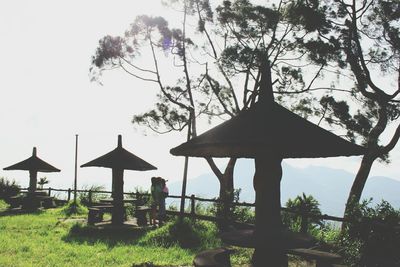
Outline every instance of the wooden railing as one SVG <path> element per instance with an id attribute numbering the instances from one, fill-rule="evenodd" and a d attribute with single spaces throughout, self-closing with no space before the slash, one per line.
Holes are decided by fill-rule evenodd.
<path id="1" fill-rule="evenodd" d="M 214 221 L 222 220 L 223 219 L 213 216 L 201 214 L 196 213 L 196 202 L 223 203 L 217 199 L 212 199 L 197 197 L 194 194 L 189 196 L 185 196 L 185 200 L 190 200 L 189 213 L 185 213 L 184 216 L 195 218 L 203 220 Z M 326 220 L 340 222 L 344 222 L 349 221 L 345 219 L 340 217 L 332 216 L 326 214 L 320 215 L 311 214 L 292 210 L 284 207 L 282 207 L 281 210 L 287 212 L 296 214 L 302 217 L 302 220 L 306 220 L 309 218 L 313 218 L 321 220 Z M 70 188 L 66 189 L 59 189 L 48 187 L 48 188 L 39 189 L 47 191 L 50 197 L 53 192 L 64 192 L 67 194 L 66 201 L 70 201 L 74 190 Z M 111 191 L 93 190 L 77 190 L 77 193 L 88 193 L 88 199 L 89 203 L 93 203 L 93 195 L 98 193 L 103 194 L 111 194 Z M 148 197 L 151 195 L 148 193 L 132 192 L 124 192 L 123 195 L 130 195 L 135 197 L 139 199 L 143 197 Z M 232 205 L 239 207 L 249 207 L 254 208 L 256 203 L 238 202 L 233 202 Z M 176 195 L 169 195 L 168 198 L 173 199 L 180 199 L 183 197 Z M 177 215 L 180 213 L 177 211 L 169 210 L 168 213 L 173 215 Z M 27 188 L 20 189 L 22 192 L 27 191 Z"/>

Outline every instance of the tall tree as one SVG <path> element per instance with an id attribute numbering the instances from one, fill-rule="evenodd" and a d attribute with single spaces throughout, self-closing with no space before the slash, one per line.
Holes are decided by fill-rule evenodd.
<path id="1" fill-rule="evenodd" d="M 320 31 L 313 38 L 314 46 L 304 46 L 316 58 L 324 56 L 328 58 L 332 70 L 338 74 L 340 85 L 354 84 L 351 88 L 345 89 L 354 101 L 351 105 L 348 100 L 339 99 L 334 94 L 326 95 L 321 98 L 321 104 L 324 108 L 324 118 L 330 125 L 339 126 L 347 130 L 346 136 L 352 140 L 359 138 L 363 140 L 366 150 L 349 194 L 345 214 L 353 201 L 359 202 L 373 164 L 377 160 L 389 162 L 388 154 L 396 145 L 400 136 L 400 126 L 397 122 L 394 132 L 390 132 L 388 125 L 396 122 L 400 115 L 400 1 L 358 0 L 316 1 L 300 0 L 295 3 L 304 7 L 303 17 L 307 15 L 307 10 L 321 10 L 328 25 L 327 31 Z M 382 142 L 381 138 L 385 134 L 391 136 L 388 141 Z M 302 16 L 295 18 L 301 20 Z"/>
<path id="2" fill-rule="evenodd" d="M 318 90 L 333 90 L 329 87 L 316 87 L 317 80 L 321 79 L 321 72 L 329 61 L 322 56 L 304 65 L 305 47 L 312 46 L 307 40 L 308 35 L 315 35 L 318 30 L 326 32 L 328 25 L 320 11 L 309 10 L 311 16 L 305 16 L 299 21 L 290 18 L 299 15 L 304 6 L 294 4 L 289 1 L 281 1 L 276 5 L 268 7 L 253 4 L 247 0 L 223 1 L 220 6 L 213 8 L 207 0 L 183 0 L 170 2 L 181 7 L 182 20 L 180 29 L 169 27 L 168 22 L 161 17 L 138 16 L 124 36 L 107 36 L 100 40 L 93 62 L 92 74 L 95 79 L 104 69 L 119 68 L 136 78 L 156 84 L 160 90 L 155 108 L 143 114 L 134 116 L 133 122 L 145 125 L 157 132 L 179 131 L 188 126 L 188 139 L 197 135 L 197 125 L 199 120 L 233 117 L 243 109 L 247 109 L 257 101 L 262 73 L 271 73 L 269 78 L 264 77 L 264 81 L 269 81 L 277 94 L 276 100 L 305 117 L 315 112 L 309 106 L 313 99 L 311 92 Z M 228 214 L 230 209 L 229 204 L 233 199 L 233 172 L 236 159 L 231 158 L 223 172 L 219 169 L 212 158 L 206 158 L 208 163 L 220 182 L 220 198 L 225 203 L 224 215 Z M 140 55 L 149 56 L 152 60 L 150 65 L 139 67 Z M 166 85 L 171 76 L 176 76 L 176 80 Z M 319 27 L 312 26 L 317 17 Z M 301 92 L 304 96 L 301 100 L 297 97 Z M 196 24 L 196 28 L 188 26 Z M 163 66 L 169 63 L 168 67 Z"/>

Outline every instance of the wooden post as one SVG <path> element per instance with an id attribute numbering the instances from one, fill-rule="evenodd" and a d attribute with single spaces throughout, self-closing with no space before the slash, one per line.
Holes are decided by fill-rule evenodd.
<path id="1" fill-rule="evenodd" d="M 255 250 L 252 259 L 252 263 L 254 267 L 288 267 L 288 260 L 285 251 L 285 244 L 282 240 L 281 236 L 282 226 L 280 211 L 281 211 L 280 196 L 280 184 L 282 175 L 281 158 L 270 155 L 256 158 L 255 161 L 255 168 L 256 170 L 253 183 L 256 194 L 256 203 L 255 214 L 256 218 L 254 235 L 255 245 Z"/>
<path id="2" fill-rule="evenodd" d="M 92 190 L 89 190 L 88 193 L 88 201 L 91 206 L 92 203 Z"/>
<path id="3" fill-rule="evenodd" d="M 71 188 L 68 188 L 68 194 L 67 201 L 69 202 L 71 199 Z"/>
<path id="4" fill-rule="evenodd" d="M 78 136 L 76 133 L 75 138 L 76 136 L 75 141 L 75 164 L 74 187 L 74 202 L 76 206 L 77 196 L 77 164 L 78 148 Z"/>
<path id="5" fill-rule="evenodd" d="M 51 196 L 51 192 L 52 188 L 50 186 L 48 189 L 48 196 Z"/>
<path id="6" fill-rule="evenodd" d="M 188 156 L 185 157 L 184 168 L 182 185 L 181 198 L 180 209 L 180 213 L 179 220 L 182 221 L 184 212 L 186 195 L 186 189 L 188 172 L 189 158 Z M 188 125 L 187 140 L 188 141 L 190 140 L 192 132 L 191 128 L 192 124 L 192 115 L 190 114 Z"/>
<path id="7" fill-rule="evenodd" d="M 33 170 L 29 170 L 30 178 L 30 183 L 28 191 L 31 193 L 34 193 L 37 189 L 37 171 Z"/>
<path id="8" fill-rule="evenodd" d="M 112 212 L 112 224 L 117 225 L 122 225 L 124 221 L 125 213 L 123 201 L 123 177 L 124 169 L 114 168 L 112 170 L 112 176 L 114 188 L 113 197 L 113 207 L 114 205 Z"/>
<path id="9" fill-rule="evenodd" d="M 301 225 L 300 232 L 303 233 L 307 233 L 308 229 L 308 218 L 306 214 L 302 213 L 301 216 Z"/>
<path id="10" fill-rule="evenodd" d="M 195 196 L 193 193 L 191 196 L 191 209 L 190 213 L 192 218 L 194 219 L 195 217 Z"/>

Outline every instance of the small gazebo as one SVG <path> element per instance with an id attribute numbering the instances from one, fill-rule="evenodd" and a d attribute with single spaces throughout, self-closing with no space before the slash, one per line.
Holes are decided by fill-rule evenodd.
<path id="1" fill-rule="evenodd" d="M 235 117 L 188 141 L 170 150 L 172 155 L 203 157 L 222 157 L 255 158 L 255 173 L 253 183 L 256 195 L 256 219 L 253 237 L 255 250 L 252 261 L 255 267 L 271 266 L 276 267 L 287 266 L 287 258 L 285 250 L 289 248 L 283 241 L 284 233 L 281 220 L 280 183 L 282 176 L 281 162 L 283 158 L 312 158 L 360 155 L 364 153 L 364 148 L 349 142 L 327 131 L 291 112 L 274 102 L 271 79 L 271 74 L 269 68 L 264 68 L 262 75 L 258 102 L 248 109 L 241 112 Z"/>
<path id="2" fill-rule="evenodd" d="M 124 218 L 123 193 L 123 174 L 124 170 L 131 170 L 142 171 L 153 170 L 157 169 L 157 168 L 133 154 L 126 150 L 122 146 L 122 136 L 118 134 L 118 144 L 116 148 L 110 152 L 80 166 L 83 167 L 104 167 L 112 169 L 112 195 L 113 201 L 112 224 L 123 224 Z"/>
<path id="3" fill-rule="evenodd" d="M 10 166 L 3 169 L 4 170 L 22 170 L 29 171 L 30 177 L 29 187 L 28 192 L 30 194 L 35 194 L 35 193 L 37 189 L 37 173 L 40 172 L 60 172 L 60 170 L 46 162 L 38 157 L 37 156 L 37 150 L 35 146 L 33 149 L 32 156 L 27 159 Z"/>

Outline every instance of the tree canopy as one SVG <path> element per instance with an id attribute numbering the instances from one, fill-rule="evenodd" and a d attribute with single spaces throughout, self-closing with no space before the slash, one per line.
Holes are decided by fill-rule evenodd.
<path id="1" fill-rule="evenodd" d="M 100 42 L 93 59 L 92 77 L 96 80 L 103 69 L 120 68 L 132 76 L 156 84 L 159 88 L 158 101 L 153 109 L 133 117 L 133 122 L 145 125 L 158 132 L 180 131 L 189 125 L 189 138 L 197 135 L 197 120 L 226 119 L 249 107 L 257 101 L 263 67 L 269 68 L 271 74 L 270 81 L 274 90 L 275 100 L 303 117 L 307 117 L 352 141 L 362 141 L 368 151 L 364 157 L 349 197 L 359 199 L 373 163 L 378 158 L 386 160 L 389 153 L 397 143 L 400 136 L 399 125 L 388 142 L 382 143 L 381 137 L 388 124 L 393 123 L 399 118 L 400 88 L 400 36 L 400 3 L 396 1 L 389 2 L 380 0 L 300 0 L 278 1 L 267 6 L 255 4 L 248 0 L 222 1 L 215 7 L 207 0 L 175 0 L 169 2 L 180 15 L 181 21 L 180 27 L 172 27 L 164 17 L 138 16 L 123 36 L 105 36 Z M 209 158 L 209 165 L 220 179 L 223 175 Z M 232 170 L 224 172 L 234 175 Z M 144 61 L 140 58 L 152 59 Z"/>

